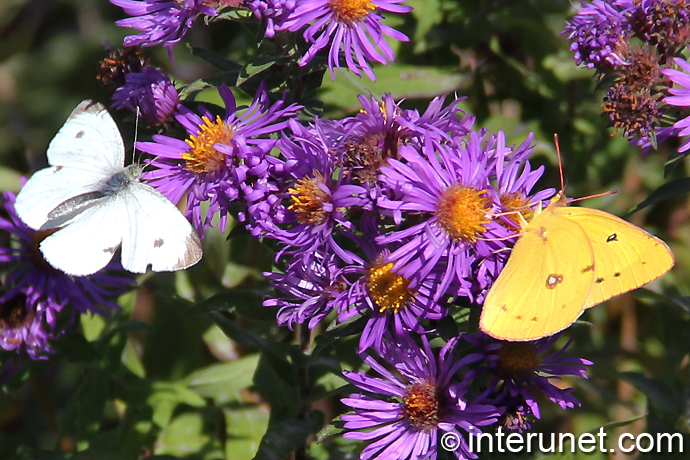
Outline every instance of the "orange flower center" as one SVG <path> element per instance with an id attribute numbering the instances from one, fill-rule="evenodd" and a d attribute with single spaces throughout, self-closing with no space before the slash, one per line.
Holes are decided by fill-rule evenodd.
<path id="1" fill-rule="evenodd" d="M 200 126 L 196 136 L 192 135 L 184 141 L 190 146 L 190 150 L 181 154 L 182 159 L 186 162 L 185 169 L 192 172 L 199 174 L 207 173 L 215 171 L 225 164 L 226 158 L 225 154 L 216 150 L 213 146 L 218 143 L 228 144 L 234 136 L 234 131 L 231 125 L 226 124 L 218 115 L 214 123 L 206 117 L 202 117 L 204 124 Z"/>
<path id="2" fill-rule="evenodd" d="M 360 21 L 372 11 L 376 9 L 376 5 L 368 0 L 329 0 L 329 6 L 333 12 L 338 22 L 351 23 Z"/>
<path id="3" fill-rule="evenodd" d="M 444 193 L 439 202 L 439 207 L 437 214 L 439 224 L 449 237 L 455 241 L 475 242 L 479 234 L 485 232 L 490 219 L 487 215 L 491 207 L 491 200 L 487 195 L 487 191 L 471 187 L 465 187 L 459 184 L 452 184 Z"/>
<path id="4" fill-rule="evenodd" d="M 318 185 L 324 183 L 324 179 L 320 172 L 314 170 L 313 177 L 305 177 L 298 180 L 296 186 L 287 190 L 291 195 L 292 204 L 288 206 L 288 209 L 294 212 L 298 221 L 301 223 L 317 226 L 323 223 L 327 220 L 329 215 L 324 208 L 324 203 L 330 202 L 330 196 Z"/>
<path id="5" fill-rule="evenodd" d="M 422 381 L 407 387 L 403 402 L 405 414 L 415 428 L 422 430 L 430 429 L 438 425 L 441 417 L 439 409 L 439 403 L 438 392 L 436 386 L 430 382 Z"/>
<path id="6" fill-rule="evenodd" d="M 526 197 L 520 192 L 511 192 L 513 193 L 505 194 L 500 196 L 501 207 L 503 213 L 512 213 L 510 214 L 505 214 L 506 217 L 516 224 L 512 226 L 508 224 L 501 219 L 496 220 L 498 223 L 509 230 L 516 232 L 520 229 L 522 222 L 517 213 L 521 214 L 525 220 L 529 222 L 532 218 L 535 212 L 529 207 L 529 203 Z"/>
<path id="7" fill-rule="evenodd" d="M 411 299 L 414 293 L 408 288 L 410 281 L 403 277 L 391 271 L 395 263 L 389 263 L 385 264 L 378 262 L 372 264 L 368 274 L 367 285 L 369 294 L 374 303 L 379 307 L 379 312 L 382 313 L 391 310 L 396 313 L 402 308 L 404 308 Z"/>
<path id="8" fill-rule="evenodd" d="M 502 347 L 495 351 L 499 358 L 497 364 L 496 373 L 503 378 L 523 378 L 532 374 L 541 363 L 543 361 L 537 357 L 536 350 L 532 344 L 528 343 L 504 342 Z"/>

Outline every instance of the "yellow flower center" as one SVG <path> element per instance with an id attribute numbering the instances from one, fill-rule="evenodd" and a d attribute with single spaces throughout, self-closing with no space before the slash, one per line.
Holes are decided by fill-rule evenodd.
<path id="1" fill-rule="evenodd" d="M 329 0 L 329 7 L 333 12 L 338 22 L 353 23 L 361 20 L 372 11 L 376 9 L 376 6 L 370 0 Z"/>
<path id="2" fill-rule="evenodd" d="M 395 314 L 402 308 L 404 308 L 411 299 L 413 295 L 412 291 L 408 288 L 410 281 L 403 277 L 392 272 L 394 263 L 383 264 L 378 262 L 372 264 L 368 274 L 367 285 L 369 294 L 374 303 L 379 307 L 379 312 L 383 313 L 391 309 Z"/>
<path id="3" fill-rule="evenodd" d="M 478 235 L 484 232 L 490 220 L 487 214 L 491 207 L 491 200 L 487 195 L 486 190 L 463 186 L 459 184 L 452 184 L 444 193 L 439 202 L 439 207 L 437 214 L 439 224 L 449 237 L 455 241 L 475 242 Z"/>
<path id="4" fill-rule="evenodd" d="M 510 214 L 505 214 L 506 217 L 516 224 L 512 226 L 508 224 L 501 219 L 497 219 L 497 222 L 504 227 L 515 232 L 519 231 L 522 223 L 517 214 L 517 213 L 521 214 L 526 221 L 530 221 L 534 215 L 534 211 L 529 207 L 529 203 L 525 195 L 520 192 L 511 192 L 513 193 L 505 194 L 500 196 L 501 207 L 503 213 L 512 213 Z"/>
<path id="5" fill-rule="evenodd" d="M 423 430 L 433 428 L 439 423 L 441 416 L 439 412 L 440 407 L 437 388 L 433 383 L 424 381 L 412 385 L 407 388 L 403 399 L 403 403 L 405 414 L 416 429 Z"/>
<path id="6" fill-rule="evenodd" d="M 330 202 L 330 196 L 318 185 L 324 183 L 324 179 L 320 172 L 314 170 L 313 177 L 305 177 L 298 180 L 296 185 L 288 190 L 291 196 L 292 204 L 288 206 L 288 209 L 294 212 L 298 221 L 301 223 L 315 226 L 324 223 L 328 218 L 329 214 L 324 208 L 324 203 Z"/>
<path id="7" fill-rule="evenodd" d="M 213 146 L 217 143 L 222 143 L 226 144 L 230 142 L 234 136 L 234 131 L 231 125 L 226 124 L 218 115 L 215 122 L 210 121 L 205 115 L 202 119 L 204 124 L 200 126 L 196 136 L 192 135 L 184 141 L 190 146 L 190 150 L 181 154 L 182 159 L 186 161 L 185 168 L 187 170 L 199 174 L 207 173 L 215 171 L 225 164 L 226 159 L 226 155 L 216 150 Z"/>
<path id="8" fill-rule="evenodd" d="M 496 371 L 498 375 L 504 378 L 523 378 L 532 374 L 541 363 L 543 361 L 537 357 L 536 350 L 533 345 L 529 343 L 503 342 L 503 346 L 496 351 L 498 358 Z"/>

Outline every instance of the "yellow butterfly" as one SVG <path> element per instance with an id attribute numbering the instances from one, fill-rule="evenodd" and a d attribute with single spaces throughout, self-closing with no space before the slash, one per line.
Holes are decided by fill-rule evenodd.
<path id="1" fill-rule="evenodd" d="M 485 299 L 480 319 L 480 329 L 494 338 L 510 341 L 529 341 L 551 335 L 568 327 L 587 309 L 616 296 L 635 289 L 665 274 L 674 264 L 673 254 L 664 242 L 632 224 L 603 211 L 580 207 L 568 207 L 565 195 L 561 191 L 543 211 L 539 208 L 530 222 L 523 222 L 520 237 L 514 246 L 510 257 Z"/>

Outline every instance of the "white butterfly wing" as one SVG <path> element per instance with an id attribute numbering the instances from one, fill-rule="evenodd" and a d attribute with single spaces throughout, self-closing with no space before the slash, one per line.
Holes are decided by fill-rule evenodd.
<path id="1" fill-rule="evenodd" d="M 123 235 L 127 230 L 128 223 L 126 219 L 127 212 L 124 194 L 117 194 L 102 199 L 95 205 L 83 211 L 70 221 L 65 226 L 43 240 L 40 245 L 40 249 L 46 261 L 55 268 L 74 276 L 87 276 L 97 272 L 107 265 L 120 245 Z"/>
<path id="2" fill-rule="evenodd" d="M 72 112 L 65 123 L 50 143 L 47 152 L 48 161 L 51 166 L 59 166 L 89 170 L 112 176 L 123 169 L 125 149 L 120 131 L 111 116 L 103 105 L 86 99 L 78 105 Z"/>
<path id="3" fill-rule="evenodd" d="M 144 273 L 150 264 L 153 271 L 173 271 L 183 269 L 195 264 L 201 259 L 202 253 L 200 240 L 194 229 L 177 207 L 158 191 L 147 184 L 135 181 L 130 187 L 130 192 L 125 194 L 126 205 L 130 227 L 123 236 L 121 257 L 123 267 L 130 272 Z"/>
<path id="4" fill-rule="evenodd" d="M 15 208 L 21 220 L 33 229 L 40 229 L 49 219 L 48 214 L 62 203 L 77 196 L 98 191 L 104 186 L 105 181 L 122 170 L 124 163 L 124 145 L 116 124 L 103 105 L 86 100 L 77 106 L 49 145 L 47 154 L 50 167 L 36 172 L 27 182 L 17 197 Z"/>
<path id="5" fill-rule="evenodd" d="M 69 199 L 81 194 L 98 191 L 102 186 L 103 182 L 108 179 L 108 175 L 94 171 L 73 168 L 51 167 L 37 171 L 26 183 L 16 198 L 15 209 L 21 220 L 34 230 L 41 228 L 49 219 L 48 214 L 59 205 Z"/>

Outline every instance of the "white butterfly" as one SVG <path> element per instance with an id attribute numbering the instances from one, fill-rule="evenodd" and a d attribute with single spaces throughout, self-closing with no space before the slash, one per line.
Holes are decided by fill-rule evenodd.
<path id="1" fill-rule="evenodd" d="M 144 273 L 150 264 L 153 271 L 172 271 L 186 268 L 200 261 L 202 251 L 199 238 L 189 222 L 171 201 L 154 188 L 140 181 L 143 165 L 124 166 L 125 149 L 118 127 L 103 105 L 86 100 L 77 106 L 49 145 L 47 155 L 50 166 L 33 174 L 18 195 L 15 204 L 16 213 L 33 230 L 59 229 L 40 243 L 40 249 L 46 261 L 55 268 L 73 276 L 86 276 L 94 273 L 106 266 L 120 245 L 122 266 L 130 272 Z"/>

